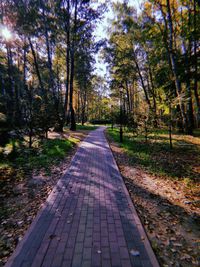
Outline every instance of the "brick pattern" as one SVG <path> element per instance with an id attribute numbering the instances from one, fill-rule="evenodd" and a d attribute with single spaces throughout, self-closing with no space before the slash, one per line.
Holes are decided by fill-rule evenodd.
<path id="1" fill-rule="evenodd" d="M 64 176 L 60 179 L 20 244 L 7 263 L 6 267 L 90 267 L 127 267 L 131 266 L 138 267 L 159 267 L 143 228 L 134 208 L 103 132 L 103 126 L 95 131 L 91 132 L 79 148 L 73 159 L 70 167 Z M 138 251 L 140 255 L 136 256 L 131 254 L 131 251 Z"/>

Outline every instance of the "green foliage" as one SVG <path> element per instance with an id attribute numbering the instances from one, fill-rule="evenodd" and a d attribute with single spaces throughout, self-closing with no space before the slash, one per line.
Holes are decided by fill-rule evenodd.
<path id="1" fill-rule="evenodd" d="M 21 169 L 27 172 L 27 171 L 44 169 L 44 170 L 48 171 L 52 165 L 54 165 L 64 158 L 69 150 L 76 144 L 77 140 L 72 138 L 67 139 L 50 139 L 44 140 L 38 143 L 36 147 L 30 148 L 25 147 L 21 145 L 15 145 L 15 151 L 13 151 L 13 142 L 8 143 L 2 150 L 1 148 L 1 153 L 0 168 L 7 173 L 9 168 L 13 169 L 15 165 L 19 169 Z"/>
<path id="2" fill-rule="evenodd" d="M 16 5 L 14 1 L 9 1 L 3 0 L 2 4 L 6 10 L 0 10 L 0 16 L 2 20 L 2 27 L 7 27 L 12 33 L 8 44 L 1 33 L 0 36 L 0 114 L 5 113 L 10 125 L 10 130 L 19 131 L 20 137 L 28 134 L 29 140 L 29 146 L 32 147 L 34 138 L 43 138 L 51 127 L 59 131 L 63 131 L 63 126 L 70 121 L 75 126 L 75 118 L 84 123 L 88 120 L 88 107 L 91 102 L 89 98 L 95 94 L 91 83 L 93 74 L 95 60 L 94 57 L 98 50 L 94 37 L 95 24 L 103 14 L 105 5 L 96 3 L 95 5 L 89 1 L 43 1 L 30 1 L 28 9 L 26 3 L 22 1 Z M 0 127 L 2 116 L 0 115 Z"/>
<path id="3" fill-rule="evenodd" d="M 124 141 L 120 145 L 127 152 L 130 157 L 130 163 L 133 165 L 138 165 L 144 168 L 150 172 L 155 175 L 160 175 L 164 177 L 166 176 L 175 179 L 190 180 L 190 182 L 194 182 L 198 181 L 198 174 L 191 168 L 191 164 L 195 162 L 199 162 L 200 160 L 198 156 L 199 152 L 200 152 L 198 146 L 192 144 L 188 146 L 185 140 L 181 146 L 179 139 L 174 140 L 174 147 L 173 151 L 170 150 L 169 143 L 166 130 L 157 130 L 149 137 L 149 141 L 145 142 L 144 136 L 139 135 L 134 137 L 130 132 L 124 132 Z M 115 128 L 112 130 L 108 128 L 108 134 L 114 141 L 119 143 L 119 129 Z M 182 156 L 180 159 L 180 154 Z"/>
<path id="4" fill-rule="evenodd" d="M 91 131 L 97 129 L 98 127 L 94 125 L 90 125 L 86 124 L 88 125 L 83 125 L 77 124 L 77 130 L 84 130 Z"/>
<path id="5" fill-rule="evenodd" d="M 168 124 L 169 105 L 176 102 L 173 106 L 171 112 L 175 126 L 186 133 L 191 134 L 193 130 L 198 124 L 200 109 L 198 86 L 197 46 L 196 45 L 198 41 L 197 37 L 199 30 L 197 27 L 197 14 L 199 8 L 195 1 L 165 1 L 170 4 L 172 21 L 170 21 L 170 12 L 162 0 L 154 1 L 148 1 L 145 1 L 139 16 L 134 9 L 128 6 L 126 2 L 113 4 L 114 18 L 109 29 L 109 38 L 107 46 L 104 50 L 104 56 L 109 66 L 110 73 L 111 77 L 110 86 L 113 95 L 120 98 L 120 92 L 122 89 L 124 105 L 129 118 L 128 123 L 130 128 L 134 128 L 136 124 L 141 126 L 140 117 L 136 115 L 147 116 L 151 115 L 154 128 L 160 123 Z M 172 41 L 169 42 L 171 30 L 173 36 Z M 196 117 L 196 126 L 194 117 Z M 173 54 L 169 51 L 173 50 Z M 133 124 L 131 127 L 131 120 Z"/>
<path id="6" fill-rule="evenodd" d="M 72 140 L 57 139 L 50 140 L 45 140 L 39 144 L 39 147 L 37 148 L 23 150 L 16 159 L 15 162 L 17 165 L 22 167 L 24 166 L 30 170 L 33 169 L 39 169 L 43 168 L 48 170 L 52 163 L 53 164 L 64 158 L 67 152 L 73 147 L 74 143 Z"/>
<path id="7" fill-rule="evenodd" d="M 56 139 L 52 140 L 45 140 L 43 146 L 42 152 L 41 154 L 45 155 L 53 160 L 55 158 L 63 158 L 68 150 L 72 148 L 72 142 L 68 140 L 63 140 Z"/>

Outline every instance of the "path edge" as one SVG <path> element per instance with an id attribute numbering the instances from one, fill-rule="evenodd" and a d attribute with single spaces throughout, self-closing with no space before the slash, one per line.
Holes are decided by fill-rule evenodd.
<path id="1" fill-rule="evenodd" d="M 148 255 L 153 267 L 160 267 L 160 265 L 154 252 L 149 239 L 146 231 L 145 230 L 139 217 L 133 202 L 129 194 L 123 178 L 119 169 L 119 167 L 116 160 L 115 159 L 110 143 L 106 135 L 105 131 L 106 129 L 104 131 L 104 135 L 106 139 L 108 144 L 111 151 L 112 156 L 114 161 L 114 164 L 119 172 L 120 176 L 126 196 L 131 209 L 132 210 L 134 219 L 135 219 L 137 228 L 141 237 L 144 237 L 144 240 L 142 240 L 146 249 Z"/>
<path id="2" fill-rule="evenodd" d="M 25 232 L 23 236 L 21 241 L 18 243 L 13 252 L 8 259 L 9 260 L 5 263 L 4 267 L 12 267 L 12 264 L 19 254 L 23 246 L 28 238 L 29 237 L 42 214 L 45 210 L 47 208 L 48 202 L 53 194 L 54 194 L 55 189 L 58 187 L 60 181 L 65 178 L 66 173 L 70 170 L 72 163 L 81 144 L 82 143 L 85 141 L 91 132 L 95 131 L 96 130 L 91 130 L 85 138 L 78 144 L 75 154 L 72 156 L 69 167 L 66 169 L 65 173 L 61 176 L 53 187 L 52 190 L 38 210 L 38 211 L 35 217 Z"/>

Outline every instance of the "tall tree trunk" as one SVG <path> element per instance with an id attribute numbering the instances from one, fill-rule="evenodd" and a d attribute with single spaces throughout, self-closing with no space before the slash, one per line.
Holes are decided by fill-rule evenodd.
<path id="1" fill-rule="evenodd" d="M 134 113 L 134 105 L 135 91 L 135 82 L 134 79 L 131 85 L 130 92 L 130 104 L 131 114 Z"/>
<path id="2" fill-rule="evenodd" d="M 77 121 L 80 122 L 80 107 L 81 109 L 80 104 L 81 100 L 80 99 L 80 91 L 78 91 L 77 94 Z"/>
<path id="3" fill-rule="evenodd" d="M 194 124 L 193 109 L 192 98 L 191 91 L 191 87 L 189 79 L 191 78 L 188 77 L 190 74 L 188 73 L 187 75 L 188 79 L 187 77 L 186 85 L 187 101 L 187 120 L 188 124 L 187 127 L 186 131 L 187 129 L 187 134 L 188 134 L 192 135 L 193 133 Z"/>
<path id="4" fill-rule="evenodd" d="M 131 111 L 130 98 L 129 88 L 127 80 L 125 81 L 125 85 L 127 100 L 127 112 L 129 115 Z"/>
<path id="5" fill-rule="evenodd" d="M 159 127 L 158 126 L 158 121 L 157 110 L 156 93 L 156 89 L 154 84 L 153 75 L 153 71 L 151 67 L 151 64 L 149 59 L 148 52 L 147 52 L 148 68 L 150 84 L 150 91 L 152 95 L 153 101 L 153 109 L 152 107 L 153 113 L 153 123 L 155 128 Z"/>
<path id="6" fill-rule="evenodd" d="M 133 48 L 133 59 L 135 63 L 138 74 L 141 82 L 142 86 L 145 96 L 145 98 L 150 110 L 152 109 L 151 106 L 150 100 L 148 94 L 147 89 L 146 91 L 146 86 L 145 86 L 141 71 L 139 65 L 137 61 L 136 53 L 135 52 Z"/>
<path id="7" fill-rule="evenodd" d="M 33 44 L 30 37 L 28 37 L 29 42 L 32 54 L 33 55 L 34 63 L 35 68 L 39 83 L 43 96 L 44 96 L 45 104 L 47 104 L 47 97 L 46 93 L 42 80 L 40 73 L 38 64 L 36 55 L 35 50 L 33 46 Z"/>
<path id="8" fill-rule="evenodd" d="M 182 44 L 183 49 L 185 58 L 186 76 L 186 88 L 187 106 L 186 104 L 187 112 L 187 133 L 192 135 L 193 133 L 194 124 L 193 109 L 192 99 L 191 86 L 191 80 L 190 67 L 191 61 L 188 60 L 191 59 L 191 36 L 189 39 L 189 43 L 187 48 L 185 42 L 186 36 L 184 36 Z M 189 8 L 188 13 L 189 15 L 188 22 L 189 32 L 191 29 L 191 18 L 190 11 L 191 11 Z M 182 23 L 182 28 L 183 26 L 183 22 Z M 181 14 L 182 16 L 182 11 Z M 183 21 L 183 17 L 182 20 Z"/>
<path id="9" fill-rule="evenodd" d="M 52 91 L 53 95 L 54 108 L 55 112 L 56 122 L 55 130 L 61 132 L 63 132 L 63 121 L 60 117 L 59 112 L 59 97 L 57 97 L 56 92 L 56 88 L 54 80 L 54 74 L 52 64 L 52 55 L 49 38 L 49 33 L 47 21 L 45 11 L 45 5 L 43 1 L 42 3 L 42 9 L 44 26 L 45 40 L 46 44 L 47 58 L 47 63 L 49 75 L 49 91 Z"/>
<path id="10" fill-rule="evenodd" d="M 23 55 L 23 95 L 28 96 L 28 88 L 26 80 L 27 80 L 27 53 L 28 47 L 26 42 L 26 38 L 24 37 Z M 25 118 L 26 108 L 27 110 L 26 104 L 22 105 L 22 117 Z"/>
<path id="11" fill-rule="evenodd" d="M 5 96 L 5 85 L 3 76 L 0 72 L 0 80 L 1 94 L 4 98 Z"/>
<path id="12" fill-rule="evenodd" d="M 194 15 L 194 19 L 193 23 L 194 27 L 193 37 L 194 43 L 194 91 L 195 101 L 197 109 L 197 127 L 200 127 L 200 101 L 198 91 L 198 64 L 197 47 L 197 13 L 197 0 L 194 0 L 193 3 Z"/>
<path id="13" fill-rule="evenodd" d="M 67 120 L 68 112 L 68 100 L 69 92 L 70 74 L 70 0 L 67 0 L 67 20 L 65 26 L 67 40 L 66 57 L 66 89 L 65 93 L 64 110 L 64 122 L 68 121 Z"/>
<path id="14" fill-rule="evenodd" d="M 9 44 L 6 44 L 7 56 L 8 73 L 9 83 L 9 88 L 7 96 L 7 110 L 8 114 L 7 114 L 9 119 L 12 125 L 14 122 L 14 112 L 15 108 L 14 99 L 14 93 L 15 91 L 14 86 L 13 71 L 13 67 L 12 52 L 10 47 Z"/>
<path id="15" fill-rule="evenodd" d="M 71 48 L 71 62 L 70 79 L 70 96 L 69 100 L 70 114 L 70 130 L 75 131 L 76 129 L 75 114 L 73 104 L 73 91 L 74 87 L 73 89 L 74 73 L 74 48 Z"/>
<path id="16" fill-rule="evenodd" d="M 85 89 L 83 93 L 82 99 L 81 103 L 82 101 L 82 107 L 81 118 L 81 122 L 83 126 L 86 120 L 85 115 L 86 111 L 86 107 L 87 93 L 86 86 Z"/>
<path id="17" fill-rule="evenodd" d="M 27 91 L 29 106 L 28 108 L 29 110 L 28 123 L 28 127 L 29 131 L 28 136 L 29 134 L 29 148 L 33 147 L 32 146 L 33 133 L 34 127 L 33 128 L 34 123 L 33 108 L 33 99 L 32 88 L 31 85 Z"/>
<path id="18" fill-rule="evenodd" d="M 176 90 L 178 98 L 180 109 L 183 126 L 184 129 L 188 128 L 187 127 L 187 120 L 182 99 L 181 92 L 182 94 L 181 86 L 177 71 L 177 66 L 174 53 L 173 40 L 173 33 L 174 35 L 173 29 L 173 25 L 171 13 L 170 0 L 167 0 L 167 11 L 168 17 L 169 35 L 169 53 L 172 69 L 172 71 L 175 81 Z"/>
<path id="19" fill-rule="evenodd" d="M 74 19 L 73 36 L 72 44 L 70 48 L 71 61 L 70 76 L 70 97 L 69 101 L 70 111 L 70 130 L 74 131 L 76 130 L 76 126 L 75 115 L 73 104 L 73 96 L 74 90 L 73 86 L 74 78 L 74 62 L 75 48 L 77 24 L 77 0 L 75 0 L 75 6 Z"/>
<path id="20" fill-rule="evenodd" d="M 48 125 L 47 127 L 49 121 L 48 104 L 48 100 L 47 93 L 43 84 L 42 78 L 41 77 L 38 63 L 35 51 L 30 37 L 28 37 L 29 42 L 31 49 L 34 61 L 34 64 L 37 76 L 39 83 L 40 88 L 42 93 L 42 97 L 44 98 L 44 102 L 43 103 L 44 107 L 43 124 L 44 127 L 43 128 L 45 131 L 46 133 L 48 130 Z"/>

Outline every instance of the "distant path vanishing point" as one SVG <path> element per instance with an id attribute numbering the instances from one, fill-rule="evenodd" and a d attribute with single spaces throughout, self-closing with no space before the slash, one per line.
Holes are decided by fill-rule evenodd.
<path id="1" fill-rule="evenodd" d="M 159 265 L 148 240 L 126 188 L 104 134 L 104 127 L 101 127 L 96 130 L 91 132 L 85 140 L 81 144 L 72 160 L 70 167 L 54 188 L 43 207 L 31 225 L 22 241 L 21 241 L 5 266 L 10 267 L 91 267 L 99 266 L 106 267 L 159 267 Z"/>

